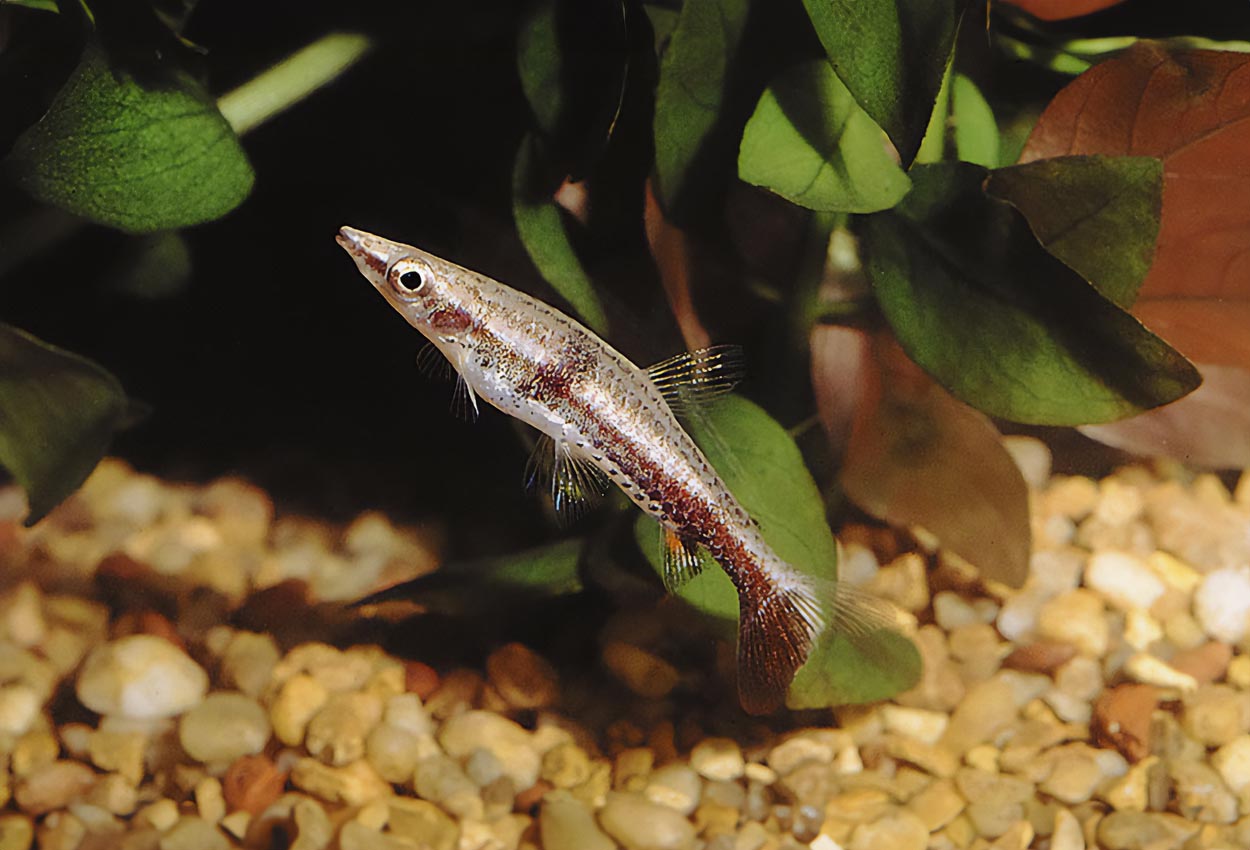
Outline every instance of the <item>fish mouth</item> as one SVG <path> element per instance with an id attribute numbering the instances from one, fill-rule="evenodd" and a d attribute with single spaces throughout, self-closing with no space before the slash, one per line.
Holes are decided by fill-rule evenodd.
<path id="1" fill-rule="evenodd" d="M 362 266 L 366 266 L 380 275 L 385 275 L 388 263 L 391 243 L 370 233 L 347 226 L 342 226 L 336 236 L 336 242 L 343 248 Z"/>

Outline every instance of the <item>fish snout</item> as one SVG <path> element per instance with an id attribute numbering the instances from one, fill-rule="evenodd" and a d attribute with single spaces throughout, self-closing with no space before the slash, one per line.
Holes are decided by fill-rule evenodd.
<path id="1" fill-rule="evenodd" d="M 381 276 L 385 276 L 393 243 L 372 234 L 344 225 L 336 236 L 336 242 L 351 255 L 363 272 L 367 269 Z"/>

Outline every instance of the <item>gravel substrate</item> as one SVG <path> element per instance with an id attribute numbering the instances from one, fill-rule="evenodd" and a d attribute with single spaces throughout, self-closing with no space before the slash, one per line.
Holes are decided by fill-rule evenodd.
<path id="1" fill-rule="evenodd" d="M 106 461 L 79 494 L 33 530 L 20 527 L 21 495 L 0 491 L 0 850 L 291 848 L 470 850 L 785 850 L 917 850 L 950 848 L 1151 850 L 1250 846 L 1250 472 L 1231 493 L 1218 478 L 1172 468 L 1128 467 L 1101 481 L 1049 475 L 1049 452 L 1037 441 L 1012 438 L 1010 446 L 1033 489 L 1034 550 L 1030 579 L 1019 592 L 981 583 L 966 565 L 874 527 L 844 528 L 844 573 L 910 611 L 926 667 L 919 686 L 888 703 L 755 721 L 693 693 L 715 678 L 716 657 L 697 670 L 655 638 L 672 616 L 625 611 L 602 626 L 597 669 L 564 669 L 517 642 L 496 648 L 481 669 L 431 667 L 372 645 L 322 642 L 358 614 L 335 604 L 435 568 L 439 541 L 429 530 L 401 529 L 373 513 L 342 529 L 300 518 L 277 518 L 265 493 L 234 479 L 199 488 L 169 485 Z"/>

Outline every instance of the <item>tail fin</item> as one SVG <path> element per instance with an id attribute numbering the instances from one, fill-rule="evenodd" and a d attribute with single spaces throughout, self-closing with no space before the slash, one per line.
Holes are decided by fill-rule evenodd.
<path id="1" fill-rule="evenodd" d="M 783 585 L 773 582 L 762 582 L 741 592 L 738 643 L 738 687 L 740 703 L 747 712 L 758 715 L 772 713 L 784 705 L 787 691 L 796 673 L 805 663 L 825 629 L 832 628 L 853 640 L 881 629 L 897 626 L 897 612 L 889 603 L 843 582 L 827 581 L 791 573 Z"/>
<path id="2" fill-rule="evenodd" d="M 770 583 L 761 582 L 757 593 L 741 592 L 738 643 L 738 683 L 739 699 L 746 712 L 758 715 L 772 713 L 783 705 L 788 687 L 795 674 L 806 661 L 816 640 L 826 623 L 819 604 L 808 586 L 799 584 L 781 589 Z"/>

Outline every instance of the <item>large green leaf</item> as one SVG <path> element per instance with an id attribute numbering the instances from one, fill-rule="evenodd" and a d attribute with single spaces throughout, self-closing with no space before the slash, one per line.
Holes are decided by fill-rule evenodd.
<path id="1" fill-rule="evenodd" d="M 1041 244 L 1117 304 L 1127 308 L 1134 302 L 1138 288 L 1150 269 L 1159 230 L 1163 196 L 1163 163 L 1154 157 L 1069 156 L 1035 161 L 991 172 L 986 188 L 988 193 L 1012 204 L 1023 213 Z"/>
<path id="2" fill-rule="evenodd" d="M 583 587 L 579 567 L 584 539 L 571 539 L 514 554 L 470 562 L 453 563 L 435 572 L 379 591 L 356 604 L 365 605 L 400 599 L 413 601 L 446 616 L 474 616 L 582 592 Z"/>
<path id="3" fill-rule="evenodd" d="M 988 171 L 965 162 L 915 167 L 911 173 L 914 190 L 896 210 L 867 217 L 868 267 L 879 304 L 907 354 L 957 397 L 985 412 L 1018 422 L 1067 425 L 1114 421 L 1172 401 L 1195 389 L 1201 379 L 1192 364 L 1040 246 L 1017 209 L 982 192 Z"/>
<path id="4" fill-rule="evenodd" d="M 552 198 L 554 188 L 548 179 L 548 171 L 542 159 L 538 140 L 532 134 L 525 137 L 518 152 L 513 171 L 513 214 L 520 237 L 532 261 L 548 282 L 573 308 L 585 323 L 601 334 L 606 333 L 607 319 L 591 281 L 578 258 L 567 231 L 564 215 Z"/>
<path id="5" fill-rule="evenodd" d="M 731 396 L 694 411 L 688 424 L 689 431 L 735 496 L 759 523 L 764 536 L 777 554 L 803 573 L 827 582 L 836 578 L 836 544 L 825 518 L 823 500 L 792 438 L 765 411 L 741 397 Z M 803 708 L 872 701 L 887 697 L 914 684 L 920 672 L 919 656 L 908 638 L 883 629 L 851 641 L 831 631 L 823 637 L 792 685 L 786 703 L 792 707 Z M 710 567 L 679 589 L 680 597 L 711 620 L 715 628 L 728 638 L 735 634 L 739 608 L 736 589 L 722 570 Z M 641 515 L 636 526 L 637 541 L 658 573 L 662 574 L 661 529 L 649 516 Z"/>
<path id="6" fill-rule="evenodd" d="M 802 0 L 835 71 L 864 109 L 889 134 L 905 164 L 911 164 L 924 135 L 954 44 L 963 0 Z"/>
<path id="7" fill-rule="evenodd" d="M 951 111 L 953 115 L 955 148 L 959 159 L 989 168 L 997 167 L 1000 163 L 1001 140 L 996 120 L 991 108 L 973 81 L 962 74 L 954 74 L 951 92 Z"/>
<path id="8" fill-rule="evenodd" d="M 746 127 L 739 154 L 739 176 L 746 182 L 765 187 L 801 206 L 824 212 L 874 212 L 892 207 L 909 191 L 910 181 L 888 151 L 881 130 L 860 107 L 826 61 L 817 61 L 795 66 L 780 77 L 764 93 Z"/>
<path id="9" fill-rule="evenodd" d="M 662 61 L 656 96 L 654 124 L 656 183 L 658 196 L 667 212 L 673 213 L 686 186 L 691 167 L 704 143 L 719 119 L 729 69 L 740 43 L 749 6 L 748 0 L 686 0 Z"/>
<path id="10" fill-rule="evenodd" d="M 138 233 L 188 226 L 220 217 L 240 203 L 250 191 L 254 176 L 237 138 L 210 98 L 189 75 L 177 73 L 159 87 L 145 87 L 130 76 L 111 70 L 99 45 L 89 45 L 80 63 L 43 118 L 19 137 L 8 161 L 18 183 L 37 198 L 103 224 Z"/>
<path id="11" fill-rule="evenodd" d="M 49 345 L 18 329 L 0 323 L 0 463 L 26 492 L 30 510 L 27 525 L 37 522 L 84 481 L 105 452 L 113 434 L 127 416 L 127 400 L 117 379 L 94 362 Z"/>

